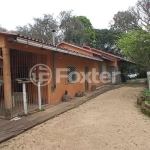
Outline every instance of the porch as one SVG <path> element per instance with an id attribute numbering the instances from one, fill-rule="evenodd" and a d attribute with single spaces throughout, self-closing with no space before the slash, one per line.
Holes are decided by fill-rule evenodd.
<path id="1" fill-rule="evenodd" d="M 4 67 L 9 67 L 9 66 L 5 66 L 4 66 L 3 57 L 4 55 L 1 48 L 0 50 L 0 57 L 3 59 L 0 59 L 0 118 L 6 118 L 6 110 L 8 106 L 8 101 L 4 99 L 8 98 L 7 97 L 7 93 L 9 95 L 11 92 L 11 100 L 9 103 L 11 111 L 11 117 L 17 116 L 18 115 L 22 115 L 24 111 L 23 94 L 23 87 L 21 83 L 17 83 L 19 82 L 15 79 L 24 79 L 29 78 L 29 74 L 30 70 L 34 65 L 39 64 L 46 64 L 47 59 L 46 55 L 39 54 L 31 52 L 28 52 L 20 50 L 13 49 L 9 49 L 10 53 L 10 69 L 11 85 L 11 91 L 8 90 L 10 89 L 6 89 L 4 79 L 4 75 L 3 73 Z M 35 85 L 31 82 L 30 82 L 26 84 L 26 90 L 27 108 L 28 112 L 32 111 L 38 108 L 38 86 Z M 44 105 L 48 103 L 48 96 L 47 91 L 48 93 L 47 85 L 45 86 L 41 86 L 41 95 L 42 105 Z M 38 73 L 37 71 L 37 75 L 38 77 Z"/>

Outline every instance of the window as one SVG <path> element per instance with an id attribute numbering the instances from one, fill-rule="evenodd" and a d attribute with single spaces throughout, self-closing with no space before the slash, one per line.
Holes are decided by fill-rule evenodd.
<path id="1" fill-rule="evenodd" d="M 67 69 L 67 82 L 69 83 L 73 83 L 77 80 L 76 67 L 72 66 L 68 66 Z"/>

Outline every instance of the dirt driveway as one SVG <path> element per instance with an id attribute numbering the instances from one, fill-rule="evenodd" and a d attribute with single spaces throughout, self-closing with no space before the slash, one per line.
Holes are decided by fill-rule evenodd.
<path id="1" fill-rule="evenodd" d="M 146 150 L 150 149 L 150 119 L 141 113 L 136 106 L 136 96 L 144 87 L 126 87 L 128 86 L 117 89 L 107 92 L 80 106 L 63 114 L 40 125 L 0 145 L 0 150 L 117 150 Z"/>

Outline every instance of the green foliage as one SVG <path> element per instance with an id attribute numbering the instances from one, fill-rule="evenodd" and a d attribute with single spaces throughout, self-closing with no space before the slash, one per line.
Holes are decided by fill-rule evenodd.
<path id="1" fill-rule="evenodd" d="M 119 11 L 118 13 L 114 15 L 113 20 L 110 25 L 112 30 L 119 30 L 123 32 L 125 32 L 129 31 L 133 29 L 139 28 L 138 22 L 138 18 L 129 11 Z"/>
<path id="2" fill-rule="evenodd" d="M 119 48 L 123 50 L 123 55 L 127 57 L 129 59 L 133 61 L 140 67 L 148 71 L 149 69 L 150 71 L 150 33 L 147 32 L 143 30 L 134 30 L 125 34 L 119 39 L 117 43 Z"/>
<path id="3" fill-rule="evenodd" d="M 49 14 L 45 14 L 40 18 L 34 18 L 34 23 L 32 24 L 28 24 L 22 27 L 18 25 L 16 29 L 18 33 L 37 39 L 37 38 L 46 42 L 52 43 L 52 34 L 51 32 L 54 28 L 56 31 L 56 43 L 63 41 L 63 40 L 67 42 L 72 43 L 83 46 L 83 44 L 89 45 L 93 44 L 93 42 L 95 38 L 95 33 L 91 23 L 89 19 L 88 19 L 84 16 L 76 16 L 72 14 L 72 11 L 61 11 L 58 17 L 54 19 L 54 15 Z"/>
<path id="4" fill-rule="evenodd" d="M 83 23 L 85 30 L 84 28 L 85 31 L 88 35 L 87 39 L 86 39 L 88 43 L 89 44 L 93 44 L 93 42 L 95 39 L 95 32 L 90 21 L 87 17 L 83 16 L 78 16 L 77 18 Z"/>
<path id="5" fill-rule="evenodd" d="M 96 42 L 95 44 L 95 48 L 103 50 L 114 54 L 118 54 L 120 55 L 121 53 L 120 48 L 119 50 L 116 44 L 118 40 L 121 36 L 123 33 L 119 31 L 110 30 L 106 29 L 95 29 L 95 33 L 96 39 L 95 37 Z"/>
<path id="6" fill-rule="evenodd" d="M 2 31 L 6 32 L 8 30 L 0 26 L 0 31 Z"/>
<path id="7" fill-rule="evenodd" d="M 53 15 L 48 14 L 44 14 L 43 17 L 39 18 L 33 18 L 34 22 L 34 24 L 29 24 L 22 27 L 21 26 L 17 26 L 16 29 L 19 34 L 22 34 L 36 39 L 40 39 L 42 41 L 49 42 L 47 43 L 52 42 L 52 32 L 51 34 L 52 29 L 53 29 L 57 30 L 58 28 L 57 22 L 56 21 L 54 17 L 53 16 Z M 58 40 L 57 36 L 56 39 L 57 40 Z"/>
<path id="8" fill-rule="evenodd" d="M 85 31 L 84 27 L 82 23 L 77 17 L 73 16 L 66 18 L 63 20 L 62 21 L 60 25 L 60 28 L 63 32 L 64 39 L 63 40 L 67 42 L 72 43 L 79 45 L 82 45 L 85 41 L 85 37 L 87 37 L 87 33 Z"/>
<path id="9" fill-rule="evenodd" d="M 91 45 L 93 42 L 95 38 L 95 33 L 91 23 L 89 19 L 88 19 L 84 16 L 76 16 L 71 15 L 64 17 L 62 21 L 61 20 L 60 28 L 63 32 L 64 36 L 64 41 L 71 43 L 72 43 L 83 46 L 84 44 L 89 45 Z"/>
<path id="10" fill-rule="evenodd" d="M 150 96 L 150 91 L 147 89 L 142 92 L 142 97 L 145 97 Z"/>

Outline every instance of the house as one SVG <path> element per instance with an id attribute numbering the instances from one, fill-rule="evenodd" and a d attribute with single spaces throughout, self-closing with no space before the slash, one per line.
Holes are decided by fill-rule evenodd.
<path id="1" fill-rule="evenodd" d="M 6 119 L 9 119 L 19 113 L 23 112 L 24 108 L 24 103 L 23 98 L 27 99 L 28 106 L 27 109 L 32 110 L 38 107 L 38 89 L 39 91 L 38 85 L 40 84 L 41 95 L 42 105 L 51 104 L 59 102 L 62 100 L 62 96 L 64 95 L 66 91 L 73 97 L 75 96 L 76 92 L 80 91 L 85 92 L 90 91 L 93 86 L 97 87 L 106 84 L 112 84 L 120 82 L 120 76 L 116 74 L 108 78 L 107 73 L 103 74 L 103 76 L 100 80 L 100 73 L 104 72 L 117 72 L 121 65 L 121 61 L 125 61 L 124 59 L 115 55 L 110 54 L 87 46 L 81 47 L 71 44 L 63 42 L 55 46 L 49 43 L 47 43 L 34 39 L 14 33 L 4 32 L 0 32 L 0 116 L 5 116 Z M 109 83 L 106 81 L 110 78 Z"/>

